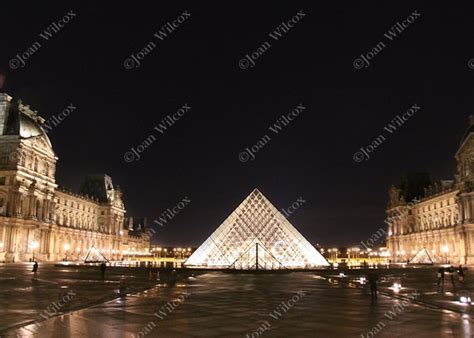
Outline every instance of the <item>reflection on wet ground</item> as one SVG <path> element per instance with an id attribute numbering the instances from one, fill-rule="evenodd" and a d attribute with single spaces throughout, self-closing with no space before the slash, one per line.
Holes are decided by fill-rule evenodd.
<path id="1" fill-rule="evenodd" d="M 268 337 L 351 337 L 372 336 L 369 332 L 376 333 L 378 337 L 393 337 L 410 335 L 414 337 L 471 337 L 471 316 L 437 310 L 380 295 L 376 302 L 372 303 L 366 289 L 351 287 L 344 283 L 332 283 L 309 272 L 300 272 L 281 274 L 232 274 L 211 272 L 171 285 L 162 285 L 149 290 L 43 321 L 40 329 L 32 325 L 8 332 L 7 336 L 19 335 L 41 337 L 241 337 L 248 335 L 258 337 L 257 332 Z"/>

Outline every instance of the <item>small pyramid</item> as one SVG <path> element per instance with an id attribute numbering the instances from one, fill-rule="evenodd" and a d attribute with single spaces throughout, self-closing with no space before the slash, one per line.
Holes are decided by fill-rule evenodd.
<path id="1" fill-rule="evenodd" d="M 96 263 L 101 262 L 99 263 L 106 262 L 104 263 L 108 262 L 108 259 L 104 256 L 102 255 L 98 249 L 93 246 L 92 246 L 88 252 L 84 260 L 85 263 Z"/>
<path id="2" fill-rule="evenodd" d="M 433 264 L 435 263 L 431 257 L 426 249 L 427 248 L 422 248 L 409 262 L 409 264 Z"/>
<path id="3" fill-rule="evenodd" d="M 254 189 L 250 194 L 184 263 L 185 267 L 202 268 L 256 270 L 298 269 L 311 268 L 330 265 L 327 261 L 294 227 L 272 204 L 258 189 Z"/>

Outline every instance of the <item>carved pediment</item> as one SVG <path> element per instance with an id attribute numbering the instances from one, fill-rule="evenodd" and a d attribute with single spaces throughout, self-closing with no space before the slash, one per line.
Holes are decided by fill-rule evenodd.
<path id="1" fill-rule="evenodd" d="M 40 150 L 44 152 L 53 157 L 55 157 L 55 153 L 51 147 L 50 143 L 46 140 L 44 136 L 38 136 L 28 140 L 33 148 Z"/>

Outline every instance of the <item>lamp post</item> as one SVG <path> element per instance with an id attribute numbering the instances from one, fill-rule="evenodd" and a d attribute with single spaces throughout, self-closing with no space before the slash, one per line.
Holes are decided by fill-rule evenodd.
<path id="1" fill-rule="evenodd" d="M 39 243 L 37 241 L 33 241 L 30 245 L 30 246 L 32 250 L 32 256 L 33 254 L 32 260 L 35 261 L 35 249 L 39 247 Z"/>
<path id="2" fill-rule="evenodd" d="M 448 249 L 447 245 L 445 245 L 442 247 L 442 251 L 445 255 L 445 264 L 448 264 L 448 253 L 449 249 Z"/>
<path id="3" fill-rule="evenodd" d="M 406 252 L 405 250 L 401 250 L 400 254 L 402 255 L 402 262 L 404 263 L 406 259 Z"/>
<path id="4" fill-rule="evenodd" d="M 64 248 L 66 256 L 65 259 L 67 262 L 68 258 L 67 259 L 68 252 L 69 248 L 70 250 L 70 246 L 67 242 L 66 244 L 64 244 L 63 248 Z"/>

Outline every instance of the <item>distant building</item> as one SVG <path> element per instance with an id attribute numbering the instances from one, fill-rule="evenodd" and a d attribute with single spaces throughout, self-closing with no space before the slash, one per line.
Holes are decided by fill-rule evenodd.
<path id="1" fill-rule="evenodd" d="M 149 247 L 149 237 L 144 226 L 139 229 L 124 226 L 125 207 L 123 203 L 121 190 L 112 184 L 112 179 L 106 175 L 87 176 L 80 190 L 80 195 L 57 186 L 55 179 L 57 157 L 49 139 L 42 127 L 44 120 L 27 106 L 5 94 L 0 92 L 0 261 L 27 261 L 34 257 L 40 260 L 78 260 L 83 258 L 93 246 L 110 260 L 117 260 L 122 258 L 124 252 L 131 249 L 142 250 Z"/>
<path id="2" fill-rule="evenodd" d="M 417 253 L 425 249 L 436 263 L 469 264 L 474 264 L 474 116 L 470 116 L 470 126 L 462 137 L 460 145 L 455 155 L 457 166 L 457 173 L 452 180 L 445 180 L 432 184 L 422 175 L 409 176 L 398 186 L 392 186 L 389 192 L 390 198 L 387 211 L 388 218 L 387 220 L 388 226 L 387 245 L 394 261 L 406 261 L 415 257 Z"/>

